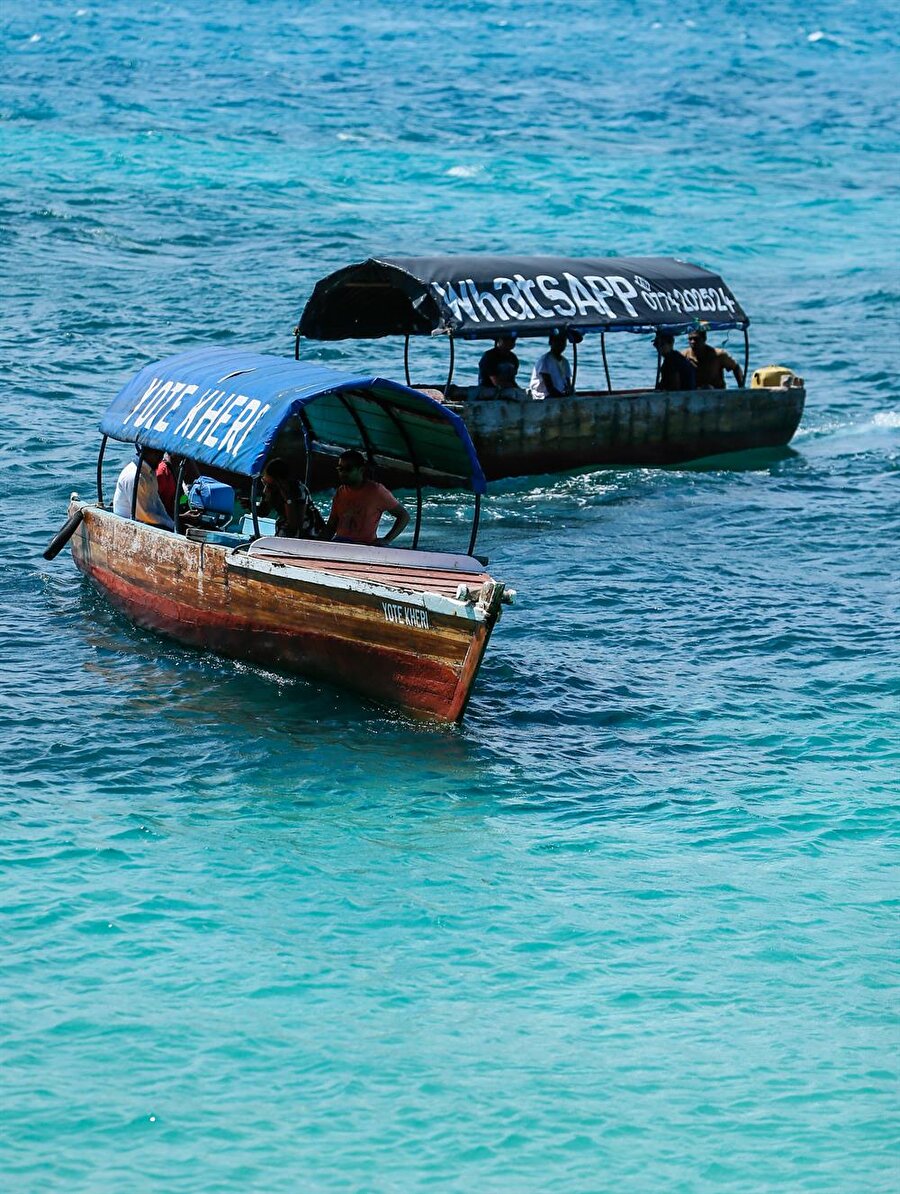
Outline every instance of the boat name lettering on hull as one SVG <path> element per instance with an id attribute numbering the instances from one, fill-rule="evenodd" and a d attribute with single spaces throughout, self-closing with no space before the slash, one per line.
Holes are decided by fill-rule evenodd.
<path id="1" fill-rule="evenodd" d="M 424 608 L 413 607 L 387 602 L 382 602 L 382 606 L 387 621 L 392 623 L 426 629 L 430 629 L 430 625 L 427 612 Z"/>

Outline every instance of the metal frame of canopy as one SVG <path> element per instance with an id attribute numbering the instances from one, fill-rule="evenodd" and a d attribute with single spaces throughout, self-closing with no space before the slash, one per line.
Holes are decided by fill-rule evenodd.
<path id="1" fill-rule="evenodd" d="M 510 330 L 520 337 L 545 335 L 551 325 L 565 333 L 573 347 L 573 389 L 577 375 L 577 342 L 586 334 L 599 333 L 607 392 L 613 392 L 605 339 L 608 331 L 684 330 L 702 321 L 712 330 L 741 328 L 744 336 L 744 378 L 749 373 L 749 320 L 722 279 L 708 270 L 671 258 L 527 258 L 474 256 L 422 258 L 372 258 L 336 271 L 317 282 L 294 330 L 296 360 L 300 359 L 300 339 L 371 338 L 392 334 L 404 335 L 404 376 L 410 386 L 410 340 L 413 335 L 448 335 L 450 346 L 446 388 L 451 384 L 455 365 L 455 338 L 486 339 Z M 376 291 L 384 307 L 380 323 L 355 293 L 349 320 L 358 322 L 365 316 L 368 325 L 361 333 L 350 329 L 346 323 L 327 328 L 328 306 L 341 291 Z M 548 310 L 543 304 L 548 294 L 566 303 L 572 311 Z M 548 285 L 560 286 L 560 276 L 568 280 L 569 294 Z M 483 322 L 478 318 L 476 303 L 484 315 L 501 314 Z M 697 318 L 704 312 L 715 316 L 707 321 Z M 573 319 L 580 296 L 581 316 Z M 518 319 L 510 311 L 517 306 L 523 317 Z M 623 308 L 621 313 L 611 310 L 613 301 Z"/>
<path id="2" fill-rule="evenodd" d="M 422 491 L 429 474 L 455 480 L 474 493 L 474 511 L 468 554 L 474 553 L 486 481 L 466 427 L 458 416 L 422 393 L 376 377 L 358 377 L 304 363 L 238 350 L 212 349 L 186 353 L 146 366 L 119 392 L 103 417 L 96 471 L 98 503 L 103 506 L 103 461 L 109 438 L 137 446 L 139 476 L 146 448 L 169 451 L 180 457 L 176 492 L 180 492 L 186 460 L 250 478 L 254 538 L 259 537 L 257 485 L 281 430 L 296 416 L 303 439 L 305 481 L 314 455 L 330 456 L 349 447 L 363 451 L 370 465 L 379 460 L 410 471 L 416 492 L 416 511 L 412 547 L 417 548 L 422 526 Z M 259 414 L 242 436 L 231 459 L 226 459 L 218 444 L 229 439 L 238 420 L 255 404 Z M 223 403 L 221 386 L 233 381 L 239 385 Z M 322 420 L 309 417 L 316 404 L 324 404 Z M 184 416 L 178 430 L 173 427 L 175 411 Z M 223 434 L 235 412 L 239 412 L 229 433 Z M 134 485 L 132 508 L 134 519 L 138 486 Z M 208 426 L 209 432 L 198 438 L 196 429 Z"/>

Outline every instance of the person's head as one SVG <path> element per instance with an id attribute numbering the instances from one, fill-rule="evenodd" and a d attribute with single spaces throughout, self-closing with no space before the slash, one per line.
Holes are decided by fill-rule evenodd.
<path id="1" fill-rule="evenodd" d="M 701 328 L 692 328 L 688 333 L 688 340 L 689 344 L 692 348 L 704 346 L 707 341 L 707 334 L 705 329 Z"/>
<path id="2" fill-rule="evenodd" d="M 514 349 L 517 338 L 515 332 L 504 332 L 495 337 L 495 347 L 504 351 L 510 352 Z"/>
<path id="3" fill-rule="evenodd" d="M 670 332 L 659 330 L 654 337 L 653 344 L 659 354 L 665 356 L 674 349 L 674 335 Z"/>
<path id="4" fill-rule="evenodd" d="M 567 340 L 565 333 L 555 328 L 550 334 L 548 342 L 551 351 L 555 356 L 560 357 L 564 354 L 566 346 Z"/>
<path id="5" fill-rule="evenodd" d="M 263 483 L 269 485 L 283 483 L 288 481 L 290 477 L 290 469 L 286 461 L 281 458 L 273 458 L 266 463 L 262 473 L 262 477 Z"/>
<path id="6" fill-rule="evenodd" d="M 351 449 L 342 453 L 337 463 L 338 482 L 354 487 L 361 485 L 365 479 L 366 459 L 361 452 Z"/>
<path id="7" fill-rule="evenodd" d="M 151 448 L 143 448 L 143 461 L 155 470 L 159 465 L 163 459 L 163 451 Z"/>

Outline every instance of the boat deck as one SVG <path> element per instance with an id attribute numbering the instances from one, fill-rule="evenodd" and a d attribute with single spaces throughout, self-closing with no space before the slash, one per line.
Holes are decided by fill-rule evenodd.
<path id="1" fill-rule="evenodd" d="M 327 573 L 358 581 L 367 581 L 410 593 L 430 592 L 454 599 L 461 583 L 476 591 L 491 578 L 474 557 L 433 552 L 417 552 L 401 549 L 370 548 L 312 541 L 265 538 L 253 543 L 247 552 L 251 557 L 263 559 L 270 564 Z"/>

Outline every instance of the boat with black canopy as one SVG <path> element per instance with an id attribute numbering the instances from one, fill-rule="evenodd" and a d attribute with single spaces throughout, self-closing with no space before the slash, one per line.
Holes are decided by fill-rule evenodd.
<path id="1" fill-rule="evenodd" d="M 757 371 L 748 387 L 750 319 L 722 277 L 698 266 L 667 257 L 582 258 L 482 256 L 378 257 L 342 268 L 318 281 L 295 329 L 295 354 L 299 359 L 302 339 L 325 341 L 403 336 L 405 380 L 462 414 L 488 479 L 596 465 L 671 464 L 724 453 L 785 446 L 794 435 L 803 412 L 806 388 L 791 370 L 777 365 Z M 606 339 L 612 332 L 681 334 L 699 326 L 711 332 L 737 330 L 743 334 L 743 385 L 737 389 L 656 390 L 660 370 L 650 387 L 614 388 Z M 573 350 L 572 395 L 547 401 L 522 401 L 524 394 L 453 384 L 456 341 L 493 339 L 505 332 L 520 337 L 545 337 L 555 329 L 565 334 Z M 444 382 L 412 382 L 410 339 L 424 336 L 448 338 L 449 368 Z M 591 334 L 598 336 L 605 387 L 577 388 L 578 343 Z"/>
<path id="2" fill-rule="evenodd" d="M 491 633 L 512 591 L 491 577 L 474 553 L 484 476 L 467 430 L 457 414 L 418 391 L 389 381 L 237 349 L 214 348 L 188 352 L 148 365 L 125 385 L 102 417 L 96 501 L 70 500 L 69 520 L 44 554 L 51 559 L 70 538 L 75 563 L 111 601 L 136 623 L 194 646 L 346 686 L 379 702 L 422 716 L 452 722 L 462 718 Z M 287 459 L 302 477 L 315 459 L 331 460 L 348 448 L 361 450 L 373 467 L 385 467 L 417 491 L 411 548 L 370 546 L 266 535 L 258 511 L 259 480 L 268 460 Z M 167 451 L 180 460 L 177 491 L 182 490 L 186 467 L 211 475 L 213 481 L 193 489 L 217 495 L 214 508 L 189 525 L 176 508 L 174 533 L 136 519 L 136 496 L 130 518 L 115 514 L 104 497 L 103 461 L 110 439 L 132 444 L 137 449 L 136 477 L 146 451 Z M 466 490 L 475 497 L 472 527 L 464 552 L 420 549 L 424 486 L 434 484 Z M 248 512 L 223 530 L 222 510 L 244 500 Z"/>

